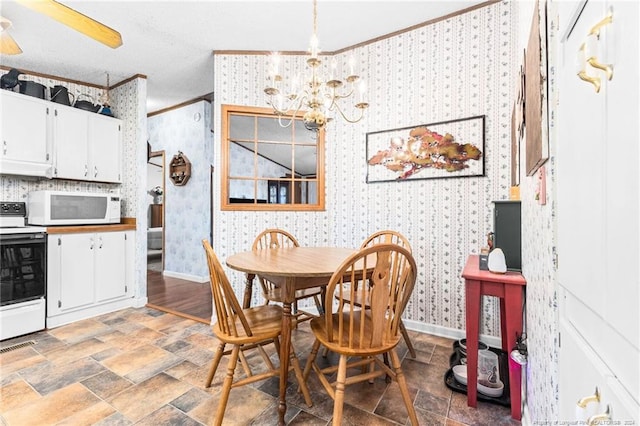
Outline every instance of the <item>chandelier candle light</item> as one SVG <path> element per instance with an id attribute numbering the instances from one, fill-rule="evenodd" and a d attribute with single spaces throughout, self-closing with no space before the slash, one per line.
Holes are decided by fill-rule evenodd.
<path id="1" fill-rule="evenodd" d="M 290 85 L 286 85 L 280 72 L 281 57 L 277 51 L 270 55 L 269 74 L 269 86 L 264 89 L 267 98 L 267 102 L 278 116 L 280 125 L 284 127 L 290 126 L 294 118 L 302 109 L 306 109 L 303 118 L 305 127 L 310 130 L 320 131 L 331 118 L 327 118 L 326 112 L 337 111 L 342 118 L 350 123 L 356 123 L 364 117 L 364 111 L 370 105 L 363 100 L 366 89 L 365 82 L 354 72 L 355 60 L 352 55 L 349 61 L 349 74 L 345 79 L 350 89 L 342 93 L 337 90 L 344 84 L 334 76 L 337 66 L 335 58 L 331 62 L 328 78 L 322 75 L 319 44 L 317 36 L 317 0 L 313 0 L 313 34 L 311 38 L 309 50 L 310 55 L 306 61 L 309 69 L 305 79 L 297 75 L 292 79 Z M 358 100 L 353 106 L 360 111 L 356 118 L 348 118 L 339 105 L 340 100 L 349 98 L 356 93 L 356 83 L 358 83 Z M 292 117 L 287 122 L 283 122 L 282 117 L 293 111 Z M 286 86 L 289 86 L 289 92 L 284 94 L 287 90 Z"/>

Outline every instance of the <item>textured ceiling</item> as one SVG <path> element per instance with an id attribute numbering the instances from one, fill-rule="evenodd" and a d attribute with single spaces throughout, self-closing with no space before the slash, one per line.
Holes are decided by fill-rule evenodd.
<path id="1" fill-rule="evenodd" d="M 111 85 L 137 74 L 147 75 L 148 111 L 152 112 L 209 94 L 213 91 L 213 50 L 303 51 L 307 49 L 312 27 L 312 0 L 270 1 L 224 1 L 220 0 L 198 1 L 103 1 L 95 0 L 60 2 L 119 31 L 123 39 L 123 45 L 116 49 L 109 48 L 45 16 L 26 8 L 11 0 L 1 0 L 0 14 L 14 23 L 9 32 L 23 50 L 22 55 L 0 56 L 0 65 L 96 84 L 105 85 L 108 71 Z M 480 1 L 354 1 L 318 0 L 318 36 L 322 51 L 335 51 L 485 2 Z"/>

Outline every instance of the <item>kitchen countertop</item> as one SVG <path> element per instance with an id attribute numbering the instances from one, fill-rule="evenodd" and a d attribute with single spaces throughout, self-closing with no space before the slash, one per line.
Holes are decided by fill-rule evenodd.
<path id="1" fill-rule="evenodd" d="M 45 231 L 49 234 L 60 234 L 79 233 L 102 232 L 110 232 L 123 231 L 136 230 L 135 218 L 123 218 L 120 224 L 89 225 L 74 225 L 68 226 L 64 225 L 58 226 L 48 226 Z"/>

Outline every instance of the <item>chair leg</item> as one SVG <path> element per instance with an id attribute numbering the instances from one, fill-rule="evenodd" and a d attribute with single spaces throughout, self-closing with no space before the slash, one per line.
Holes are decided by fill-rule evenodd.
<path id="1" fill-rule="evenodd" d="M 314 361 L 317 355 L 320 345 L 320 341 L 316 339 L 314 343 L 303 372 L 303 381 L 306 383 L 307 380 Z"/>
<path id="2" fill-rule="evenodd" d="M 347 355 L 340 355 L 339 364 L 337 374 L 335 395 L 334 402 L 334 408 L 333 412 L 332 425 L 338 426 L 342 424 L 342 420 L 344 397 L 344 393 L 346 377 L 347 363 Z"/>
<path id="3" fill-rule="evenodd" d="M 290 357 L 292 366 L 294 370 L 295 375 L 299 385 L 299 388 L 303 394 L 306 403 L 308 407 L 312 407 L 313 404 L 311 400 L 310 394 L 301 370 L 299 361 L 292 346 L 291 345 Z"/>
<path id="4" fill-rule="evenodd" d="M 320 316 L 324 315 L 324 307 L 320 300 L 320 299 L 317 294 L 313 296 L 313 297 L 316 307 L 318 311 L 318 315 Z"/>
<path id="5" fill-rule="evenodd" d="M 395 349 L 391 349 L 388 353 L 390 354 L 392 364 L 401 393 L 404 402 L 412 425 L 418 426 L 419 425 L 417 417 L 413 403 L 409 394 L 407 385 L 405 377 L 401 367 L 400 361 Z"/>
<path id="6" fill-rule="evenodd" d="M 223 355 L 226 344 L 221 342 L 218 347 L 211 365 L 208 376 L 205 386 L 206 388 L 210 387 L 214 376 L 219 365 L 221 359 Z"/>
<path id="7" fill-rule="evenodd" d="M 409 351 L 412 358 L 414 359 L 417 357 L 416 352 L 410 339 L 408 332 L 405 327 L 402 321 L 400 321 L 399 326 L 400 331 L 404 339 Z"/>
<path id="8" fill-rule="evenodd" d="M 220 399 L 213 423 L 213 425 L 218 426 L 222 424 L 222 422 L 233 380 L 235 368 L 239 357 L 240 347 L 236 345 L 233 349 L 231 355 L 223 385 L 220 396 Z"/>

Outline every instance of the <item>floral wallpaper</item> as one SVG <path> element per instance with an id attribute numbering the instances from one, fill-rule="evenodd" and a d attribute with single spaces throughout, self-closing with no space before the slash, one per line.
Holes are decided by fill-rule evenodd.
<path id="1" fill-rule="evenodd" d="M 510 100 L 513 95 L 510 63 L 512 59 L 510 3 L 498 3 L 336 55 L 339 76 L 347 68 L 350 55 L 354 55 L 362 77 L 367 81 L 367 100 L 371 105 L 364 120 L 356 124 L 348 124 L 338 117 L 329 124 L 326 140 L 326 212 L 219 212 L 219 199 L 214 196 L 214 246 L 222 261 L 229 255 L 248 248 L 257 234 L 266 227 L 281 227 L 291 232 L 305 245 L 327 245 L 358 247 L 365 237 L 376 230 L 388 228 L 401 232 L 410 240 L 419 268 L 418 283 L 405 313 L 408 327 L 460 337 L 465 327 L 464 282 L 460 275 L 469 253 L 478 253 L 492 227 L 492 201 L 508 198 L 510 179 Z M 396 128 L 467 117 L 486 114 L 485 176 L 390 183 L 366 184 L 365 132 Z M 215 102 L 214 109 L 216 133 L 220 130 L 220 105 L 227 104 L 266 106 L 263 91 L 266 80 L 267 57 L 260 55 L 215 55 Z M 498 305 L 492 298 L 485 298 L 482 334 L 499 336 Z M 304 68 L 300 56 L 283 56 L 284 75 L 291 75 Z M 228 271 L 234 285 L 240 294 L 244 285 L 242 274 Z M 214 195 L 219 192 L 220 176 L 214 175 Z M 221 142 L 217 137 L 214 142 L 217 148 Z"/>
<path id="2" fill-rule="evenodd" d="M 211 125 L 211 107 L 208 102 L 202 101 L 160 114 L 148 117 L 149 141 L 153 151 L 165 150 L 164 212 L 165 216 L 164 229 L 165 234 L 164 261 L 164 269 L 166 274 L 204 282 L 208 281 L 208 269 L 201 240 L 210 238 L 211 208 L 210 203 L 211 194 L 210 185 L 211 167 L 213 160 Z M 169 178 L 168 168 L 172 158 L 181 150 L 191 162 L 191 177 L 185 186 L 175 186 Z"/>

